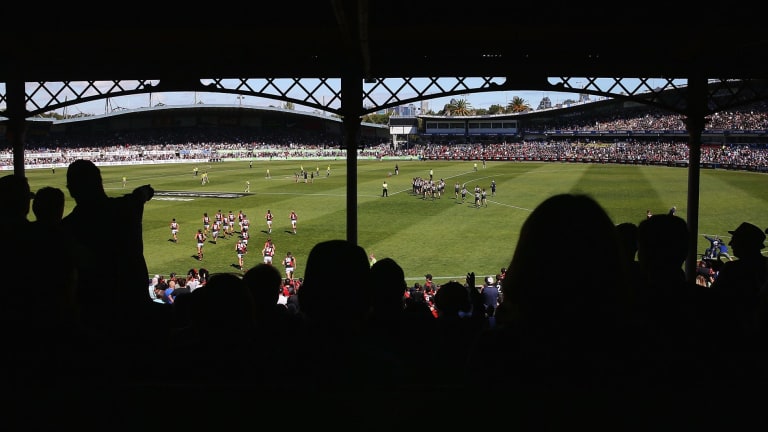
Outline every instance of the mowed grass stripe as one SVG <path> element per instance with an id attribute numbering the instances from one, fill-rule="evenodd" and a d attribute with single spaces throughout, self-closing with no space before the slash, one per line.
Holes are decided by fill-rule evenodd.
<path id="1" fill-rule="evenodd" d="M 762 228 L 768 227 L 768 175 L 745 172 L 729 172 L 725 175 L 720 175 L 723 171 L 714 172 L 706 171 L 702 173 L 700 200 L 700 222 L 699 229 L 700 233 L 716 233 L 724 237 L 729 237 L 727 230 L 734 230 L 738 224 L 725 230 L 721 228 L 728 225 L 736 211 L 741 220 L 752 222 Z"/>

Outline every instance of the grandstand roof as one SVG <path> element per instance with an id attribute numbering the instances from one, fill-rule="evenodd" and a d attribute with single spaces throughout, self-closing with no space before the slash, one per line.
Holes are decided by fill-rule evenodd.
<path id="1" fill-rule="evenodd" d="M 157 15 L 158 11 L 123 9 L 92 18 L 63 19 L 60 9 L 35 7 L 34 13 L 14 12 L 27 20 L 34 16 L 36 22 L 20 35 L 6 38 L 0 62 L 0 81 L 19 79 L 30 81 L 190 78 L 295 77 L 340 77 L 346 69 L 361 70 L 365 77 L 476 76 L 511 76 L 522 90 L 526 84 L 548 76 L 654 77 L 705 77 L 766 78 L 768 47 L 759 5 L 749 9 L 737 4 L 718 4 L 716 11 L 696 5 L 666 3 L 662 6 L 624 4 L 618 8 L 536 2 L 488 2 L 459 4 L 431 1 L 330 1 L 258 3 L 230 8 L 214 5 L 173 11 L 172 20 Z M 48 18 L 56 18 L 55 25 L 37 25 Z"/>

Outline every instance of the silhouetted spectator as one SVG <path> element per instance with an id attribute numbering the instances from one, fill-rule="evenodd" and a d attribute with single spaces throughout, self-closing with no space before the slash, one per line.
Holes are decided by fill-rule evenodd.
<path id="1" fill-rule="evenodd" d="M 144 204 L 153 197 L 154 191 L 149 185 L 140 186 L 131 193 L 118 197 L 110 197 L 105 193 L 100 169 L 92 161 L 80 159 L 70 164 L 67 171 L 67 187 L 76 204 L 73 210 L 62 219 L 62 227 L 72 240 L 78 273 L 78 291 L 77 296 L 88 344 L 122 346 L 131 353 L 138 353 L 140 349 L 136 344 L 155 343 L 158 325 L 167 325 L 172 310 L 152 301 L 147 290 L 148 271 L 144 256 L 142 226 Z M 109 229 L 105 232 L 93 224 L 102 221 L 109 224 Z M 102 275 L 109 275 L 109 283 L 94 283 Z M 132 361 L 125 358 L 126 362 L 138 366 Z M 114 373 L 120 368 L 110 367 Z"/>
<path id="2" fill-rule="evenodd" d="M 12 277 L 8 278 L 2 297 L 3 310 L 2 317 L 10 322 L 25 323 L 13 333 L 21 335 L 39 330 L 45 333 L 52 332 L 49 336 L 55 341 L 57 332 L 67 326 L 71 331 L 77 317 L 77 308 L 74 302 L 74 286 L 77 276 L 66 239 L 57 237 L 58 232 L 54 226 L 49 226 L 43 222 L 29 222 L 27 218 L 33 197 L 38 200 L 48 200 L 47 192 L 43 190 L 43 196 L 38 198 L 31 192 L 26 178 L 12 174 L 0 178 L 0 200 L 6 210 L 6 221 L 8 228 L 5 239 L 8 252 L 4 256 L 3 266 L 19 277 L 34 278 L 39 281 L 33 288 L 26 287 L 25 283 Z M 51 203 L 51 224 L 55 224 L 55 212 L 63 212 L 63 201 Z M 35 339 L 45 337 L 41 333 Z"/>
<path id="3" fill-rule="evenodd" d="M 423 378 L 423 371 L 413 365 L 430 364 L 432 351 L 431 340 L 424 334 L 431 334 L 433 329 L 413 320 L 406 314 L 405 305 L 406 292 L 408 288 L 402 267 L 392 258 L 387 257 L 376 261 L 371 268 L 370 286 L 372 298 L 372 305 L 366 324 L 367 338 L 373 352 L 370 379 L 377 388 L 389 390 L 402 390 L 420 388 L 430 381 Z M 431 312 L 427 309 L 427 313 L 432 320 Z"/>
<path id="4" fill-rule="evenodd" d="M 299 291 L 298 296 L 301 311 L 307 317 L 312 343 L 307 347 L 309 351 L 303 359 L 306 363 L 303 368 L 309 374 L 304 384 L 307 390 L 350 390 L 359 389 L 369 371 L 367 367 L 368 359 L 363 344 L 364 323 L 370 308 L 370 267 L 367 254 L 363 248 L 346 240 L 328 240 L 316 244 L 308 255 L 303 284 Z"/>
<path id="5" fill-rule="evenodd" d="M 41 245 L 51 242 L 56 242 L 56 260 L 46 260 L 44 271 L 51 275 L 52 279 L 41 275 L 41 280 L 51 281 L 51 292 L 46 295 L 50 300 L 54 300 L 57 306 L 48 311 L 56 317 L 74 325 L 78 317 L 75 287 L 77 279 L 77 275 L 71 243 L 71 239 L 61 226 L 65 205 L 65 196 L 62 190 L 54 187 L 46 186 L 41 188 L 33 195 L 32 208 L 36 220 L 32 224 L 32 229 L 38 240 L 28 240 L 37 251 L 35 259 L 30 264 L 39 264 L 41 259 L 46 256 Z M 47 302 L 39 302 L 32 297 L 26 300 L 36 304 L 42 309 Z"/>
<path id="6" fill-rule="evenodd" d="M 522 226 L 517 244 L 502 285 L 504 295 L 501 314 L 497 313 L 496 327 L 483 333 L 472 352 L 468 377 L 476 388 L 497 391 L 500 387 L 517 391 L 582 390 L 587 388 L 609 392 L 619 389 L 632 388 L 636 380 L 629 379 L 638 373 L 629 361 L 634 342 L 630 312 L 632 307 L 632 292 L 627 273 L 625 256 L 613 222 L 602 207 L 590 196 L 578 194 L 557 194 L 546 199 L 534 209 Z M 557 259 L 557 253 L 564 246 L 582 243 L 584 232 L 589 233 L 591 254 L 589 260 Z"/>
<path id="7" fill-rule="evenodd" d="M 474 286 L 466 287 L 455 280 L 441 285 L 435 295 L 435 308 L 437 312 L 436 326 L 432 335 L 434 350 L 431 365 L 431 378 L 433 388 L 439 391 L 462 391 L 466 383 L 464 373 L 467 369 L 469 352 L 480 332 L 485 329 L 485 312 L 481 310 L 473 311 L 469 290 L 476 290 Z M 473 312 L 481 315 L 482 319 L 477 319 L 472 317 Z"/>
<path id="8" fill-rule="evenodd" d="M 394 259 L 388 257 L 373 262 L 371 266 L 371 294 L 372 302 L 371 317 L 378 320 L 400 319 L 405 306 L 405 293 L 408 287 L 407 286 L 403 269 Z"/>
<path id="9" fill-rule="evenodd" d="M 687 281 L 683 268 L 688 252 L 688 230 L 686 222 L 680 217 L 660 213 L 640 222 L 637 229 L 639 274 L 634 276 L 637 304 L 638 328 L 642 330 L 642 342 L 647 348 L 645 359 L 653 383 L 668 386 L 675 382 L 691 386 L 694 380 L 700 379 L 711 357 L 702 355 L 705 341 L 712 337 L 709 309 L 711 305 L 710 293 L 692 281 Z"/>
<path id="10" fill-rule="evenodd" d="M 289 311 L 286 305 L 277 303 L 283 287 L 283 281 L 279 270 L 273 265 L 259 263 L 247 271 L 243 277 L 243 284 L 250 294 L 253 301 L 254 313 L 254 342 L 256 347 L 268 347 L 270 349 L 262 350 L 252 360 L 252 368 L 259 386 L 270 389 L 292 389 L 299 385 L 295 373 L 300 363 L 300 346 L 307 342 L 303 339 L 304 323 L 299 314 Z"/>
<path id="11" fill-rule="evenodd" d="M 764 243 L 766 236 L 762 229 L 748 222 L 743 222 L 734 230 L 729 232 L 732 236 L 729 244 L 737 260 L 724 262 L 711 288 L 716 295 L 721 306 L 721 317 L 727 317 L 730 324 L 738 325 L 743 337 L 752 338 L 758 330 L 759 316 L 759 299 L 761 287 L 766 284 L 768 277 L 768 258 L 762 255 L 761 250 L 765 247 Z"/>
<path id="12" fill-rule="evenodd" d="M 27 419 L 32 422 L 41 418 L 40 413 L 34 411 L 41 401 L 52 401 L 50 390 L 62 382 L 61 374 L 70 374 L 74 347 L 77 337 L 77 312 L 73 299 L 76 273 L 66 244 L 59 244 L 60 238 L 50 237 L 51 231 L 27 220 L 33 196 L 26 178 L 15 174 L 0 176 L 0 202 L 3 206 L 5 224 L 3 261 L 4 277 L 0 292 L 0 338 L 3 344 L 3 359 L 0 363 L 0 368 L 3 378 L 0 387 L 4 408 L 6 424 L 13 425 L 13 418 L 23 412 L 31 416 Z M 31 424 L 24 420 L 26 427 Z"/>

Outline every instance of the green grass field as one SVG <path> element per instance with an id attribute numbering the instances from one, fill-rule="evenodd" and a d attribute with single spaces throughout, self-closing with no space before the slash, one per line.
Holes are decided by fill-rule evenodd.
<path id="1" fill-rule="evenodd" d="M 479 275 L 493 275 L 510 262 L 523 221 L 540 202 L 554 194 L 566 192 L 588 193 L 603 205 L 615 223 L 642 221 L 648 208 L 654 213 L 664 213 L 675 204 L 679 215 L 686 218 L 687 169 L 671 167 L 568 163 L 492 162 L 474 173 L 472 161 L 398 161 L 400 174 L 389 178 L 389 198 L 381 198 L 382 182 L 394 168 L 395 161 L 360 161 L 358 167 L 358 242 L 377 258 L 392 257 L 403 267 L 410 285 L 431 272 L 439 283 L 452 279 L 463 281 L 465 273 L 472 271 Z M 254 161 L 251 169 L 247 161 L 198 164 L 199 172 L 208 171 L 211 182 L 203 187 L 193 173 L 194 164 L 137 165 L 101 168 L 107 194 L 119 195 L 143 184 L 151 184 L 158 194 L 146 204 L 144 218 L 145 255 L 151 274 L 186 273 L 187 269 L 204 267 L 213 272 L 238 272 L 234 238 L 206 244 L 204 260 L 197 262 L 194 234 L 202 225 L 202 214 L 243 210 L 251 222 L 251 237 L 245 263 L 247 268 L 262 261 L 260 250 L 267 236 L 264 215 L 269 208 L 275 216 L 272 238 L 276 246 L 275 264 L 290 250 L 297 260 L 296 277 L 302 277 L 309 251 L 316 242 L 346 237 L 346 161 Z M 724 237 L 744 220 L 762 227 L 768 226 L 768 175 L 722 170 L 701 170 L 699 234 L 718 234 Z M 75 204 L 66 190 L 66 169 L 39 169 L 26 171 L 33 191 L 47 185 L 62 188 L 67 196 L 66 215 Z M 411 179 L 416 176 L 428 177 L 431 168 L 436 179 L 445 178 L 447 196 L 428 202 L 411 194 Z M 476 184 L 489 190 L 488 207 L 477 209 L 470 198 L 463 204 L 453 199 L 454 182 L 466 183 L 470 192 Z M 251 194 L 236 198 L 162 196 L 161 191 L 221 193 L 243 193 L 246 180 L 251 181 Z M 293 175 L 301 166 L 310 171 L 319 167 L 320 174 L 312 184 L 296 183 Z M 179 243 L 172 243 L 169 224 L 173 217 L 180 223 Z M 298 235 L 292 235 L 288 215 L 292 209 L 298 213 Z M 498 186 L 496 197 L 490 197 L 490 183 L 494 178 Z M 563 245 L 563 256 L 576 254 L 571 245 Z M 701 253 L 709 244 L 702 236 L 697 252 Z M 109 241 L 109 232 L 99 228 L 98 233 Z M 122 189 L 121 176 L 127 176 L 128 186 Z M 331 176 L 324 175 L 330 162 Z M 342 270 L 338 280 L 347 281 Z M 272 178 L 264 178 L 268 168 Z M 588 243 L 583 257 L 588 258 Z"/>

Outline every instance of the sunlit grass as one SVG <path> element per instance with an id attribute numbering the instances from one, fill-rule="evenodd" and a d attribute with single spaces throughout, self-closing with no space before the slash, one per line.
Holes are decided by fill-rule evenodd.
<path id="1" fill-rule="evenodd" d="M 641 222 L 647 209 L 660 214 L 676 204 L 679 216 L 686 217 L 688 170 L 675 167 L 568 163 L 492 162 L 475 172 L 471 161 L 397 161 L 401 174 L 386 178 L 394 169 L 394 161 L 359 161 L 357 175 L 358 243 L 378 258 L 392 257 L 402 266 L 409 281 L 423 281 L 425 273 L 432 273 L 438 281 L 461 280 L 469 270 L 481 275 L 494 275 L 509 264 L 523 221 L 538 204 L 552 194 L 567 192 L 587 193 L 598 199 L 615 222 Z M 247 161 L 198 164 L 200 172 L 209 171 L 210 185 L 200 185 L 200 177 L 193 176 L 193 164 L 135 165 L 102 167 L 105 188 L 110 196 L 125 193 L 142 184 L 150 184 L 158 191 L 242 193 L 247 179 L 251 182 L 251 195 L 236 198 L 190 197 L 173 198 L 157 196 L 146 204 L 144 218 L 145 256 L 152 274 L 184 273 L 190 268 L 204 267 L 213 272 L 238 272 L 234 238 L 205 245 L 205 261 L 196 261 L 193 234 L 202 224 L 202 214 L 243 210 L 252 222 L 246 267 L 261 262 L 261 248 L 267 236 L 264 215 L 269 208 L 275 216 L 272 238 L 276 246 L 275 264 L 289 251 L 298 258 L 296 276 L 302 278 L 309 250 L 319 241 L 347 237 L 346 161 L 255 161 L 250 169 Z M 704 169 L 701 174 L 699 234 L 718 234 L 724 237 L 744 220 L 762 227 L 768 226 L 768 176 L 755 173 Z M 66 169 L 26 170 L 33 190 L 50 185 L 63 189 L 67 196 L 66 215 L 75 204 L 66 191 Z M 436 179 L 446 179 L 446 193 L 441 199 L 425 200 L 410 193 L 413 176 L 428 177 L 431 168 Z M 453 186 L 458 181 L 472 189 L 476 184 L 489 190 L 488 208 L 474 208 L 471 196 L 464 204 L 454 199 Z M 582 251 L 588 261 L 589 241 L 582 245 L 565 245 L 557 252 L 567 257 Z M 318 173 L 313 183 L 295 182 L 294 174 L 302 168 Z M 175 217 L 181 226 L 179 243 L 171 242 L 169 223 Z M 290 234 L 289 211 L 298 212 L 298 235 Z M 339 282 L 360 283 L 346 279 L 344 263 L 339 262 Z M 389 198 L 380 197 L 383 179 L 389 182 Z M 493 178 L 498 186 L 496 197 L 490 197 L 490 183 Z M 101 229 L 96 232 L 109 242 L 109 229 Z M 122 189 L 121 176 L 128 177 L 128 188 Z M 709 245 L 701 236 L 699 252 Z M 331 175 L 326 178 L 326 167 L 331 164 Z M 95 221 L 95 226 L 105 226 L 106 221 Z M 265 178 L 267 168 L 272 178 Z"/>

